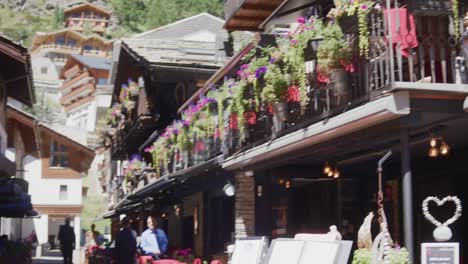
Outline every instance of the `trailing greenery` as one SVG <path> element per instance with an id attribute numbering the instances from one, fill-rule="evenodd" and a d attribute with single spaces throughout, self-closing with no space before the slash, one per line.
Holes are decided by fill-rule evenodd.
<path id="1" fill-rule="evenodd" d="M 317 62 L 320 72 L 328 76 L 334 69 L 341 69 L 346 67 L 350 63 L 351 55 L 349 44 L 346 40 L 342 31 L 338 24 L 331 24 L 324 28 L 322 32 L 323 40 L 318 48 L 317 54 L 318 60 Z"/>

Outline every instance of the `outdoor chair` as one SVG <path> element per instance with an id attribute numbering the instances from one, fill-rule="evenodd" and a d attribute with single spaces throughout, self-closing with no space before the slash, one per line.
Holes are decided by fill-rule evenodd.
<path id="1" fill-rule="evenodd" d="M 185 264 L 176 260 L 168 259 L 164 259 L 162 260 L 156 260 L 151 263 L 154 264 Z"/>

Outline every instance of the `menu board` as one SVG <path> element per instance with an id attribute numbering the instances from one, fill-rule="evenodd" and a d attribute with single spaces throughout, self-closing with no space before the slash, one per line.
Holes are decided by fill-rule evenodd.
<path id="1" fill-rule="evenodd" d="M 259 264 L 262 256 L 264 252 L 266 244 L 266 237 L 251 237 L 249 238 L 244 238 L 236 240 L 234 250 L 231 261 L 231 264 Z"/>
<path id="2" fill-rule="evenodd" d="M 421 246 L 421 264 L 459 264 L 459 243 L 423 243 Z"/>

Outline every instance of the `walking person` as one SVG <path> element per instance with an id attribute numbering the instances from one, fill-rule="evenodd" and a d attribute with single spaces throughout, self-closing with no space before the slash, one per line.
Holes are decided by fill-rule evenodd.
<path id="1" fill-rule="evenodd" d="M 162 255 L 166 253 L 168 244 L 168 240 L 165 232 L 161 229 L 157 228 L 157 221 L 155 217 L 149 216 L 147 219 L 147 223 L 148 229 L 143 232 L 141 236 L 141 241 L 140 246 L 142 250 L 144 255 L 151 256 L 155 259 L 159 259 Z"/>
<path id="2" fill-rule="evenodd" d="M 117 236 L 115 244 L 115 253 L 117 264 L 134 264 L 136 255 L 136 246 L 137 248 L 136 238 L 130 227 L 130 222 L 128 218 L 124 217 L 121 221 L 121 228 Z"/>
<path id="3" fill-rule="evenodd" d="M 67 217 L 65 220 L 65 225 L 61 225 L 59 231 L 58 238 L 60 241 L 60 247 L 64 261 L 63 263 L 66 264 L 72 264 L 72 256 L 73 250 L 75 247 L 75 234 L 73 229 L 70 225 L 70 218 Z"/>

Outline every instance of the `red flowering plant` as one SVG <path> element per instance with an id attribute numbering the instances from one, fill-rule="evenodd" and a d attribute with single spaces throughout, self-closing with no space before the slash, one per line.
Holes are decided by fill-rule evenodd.
<path id="1" fill-rule="evenodd" d="M 351 61 L 352 55 L 350 47 L 339 25 L 335 23 L 332 23 L 325 27 L 322 32 L 323 40 L 318 47 L 317 56 L 318 81 L 324 83 L 330 82 L 330 75 L 333 71 L 342 69 L 348 72 L 354 72 L 355 70 Z"/>
<path id="2" fill-rule="evenodd" d="M 307 78 L 305 66 L 306 58 L 309 54 L 305 54 L 309 50 L 308 48 L 312 40 L 321 38 L 323 27 L 323 21 L 315 17 L 305 18 L 307 17 L 299 17 L 297 21 L 297 27 L 288 32 L 287 43 L 284 45 L 285 49 L 285 60 L 287 67 L 287 71 L 291 73 L 292 85 L 288 89 L 288 102 L 299 102 L 303 111 L 309 102 L 307 94 Z"/>

